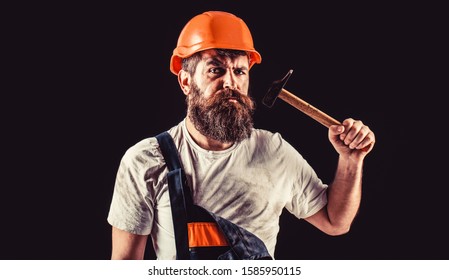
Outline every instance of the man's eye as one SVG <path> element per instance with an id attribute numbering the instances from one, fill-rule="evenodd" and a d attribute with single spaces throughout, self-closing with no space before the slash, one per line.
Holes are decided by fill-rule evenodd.
<path id="1" fill-rule="evenodd" d="M 235 69 L 235 74 L 240 75 L 244 75 L 247 73 L 245 71 L 238 69 L 236 71 Z"/>
<path id="2" fill-rule="evenodd" d="M 209 71 L 210 73 L 217 74 L 223 73 L 223 69 L 219 68 L 211 68 Z"/>

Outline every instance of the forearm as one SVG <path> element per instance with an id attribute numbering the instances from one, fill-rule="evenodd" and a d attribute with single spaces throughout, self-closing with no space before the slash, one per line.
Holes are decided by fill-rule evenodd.
<path id="1" fill-rule="evenodd" d="M 333 227 L 338 229 L 338 231 L 347 232 L 349 229 L 358 211 L 360 205 L 362 189 L 362 179 L 363 161 L 353 161 L 340 157 L 335 175 L 335 177 L 328 190 L 328 202 L 327 209 L 329 221 Z"/>

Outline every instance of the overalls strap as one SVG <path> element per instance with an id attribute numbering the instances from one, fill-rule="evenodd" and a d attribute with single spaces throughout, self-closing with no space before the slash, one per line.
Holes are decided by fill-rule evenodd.
<path id="1" fill-rule="evenodd" d="M 175 236 L 177 259 L 190 259 L 189 252 L 188 236 L 187 229 L 189 208 L 190 210 L 193 204 L 193 203 L 190 191 L 186 183 L 186 178 L 179 159 L 177 148 L 172 138 L 169 133 L 165 131 L 156 136 L 162 153 L 165 159 L 169 172 L 167 176 L 168 180 L 169 193 L 172 212 L 174 230 Z"/>

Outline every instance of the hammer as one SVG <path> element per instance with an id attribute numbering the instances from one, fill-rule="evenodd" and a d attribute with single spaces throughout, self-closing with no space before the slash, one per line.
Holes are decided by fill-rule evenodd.
<path id="1" fill-rule="evenodd" d="M 283 88 L 294 70 L 289 70 L 285 77 L 280 80 L 274 81 L 266 94 L 261 102 L 268 107 L 271 108 L 278 97 L 304 113 L 322 124 L 328 128 L 332 125 L 339 125 L 342 123 L 335 119 L 311 105 L 300 98 L 291 93 Z M 362 148 L 363 151 L 368 151 L 371 145 Z"/>
<path id="2" fill-rule="evenodd" d="M 311 105 L 283 88 L 294 70 L 289 70 L 285 77 L 280 80 L 274 81 L 266 94 L 261 102 L 268 107 L 271 108 L 278 97 L 304 113 L 322 124 L 328 128 L 331 125 L 340 125 L 341 123 L 335 119 Z"/>

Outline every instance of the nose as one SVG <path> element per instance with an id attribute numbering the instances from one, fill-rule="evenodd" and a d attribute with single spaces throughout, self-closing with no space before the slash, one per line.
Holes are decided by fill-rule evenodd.
<path id="1" fill-rule="evenodd" d="M 228 71 L 223 77 L 223 88 L 236 89 L 237 89 L 236 79 L 235 78 L 232 72 L 233 71 Z"/>

